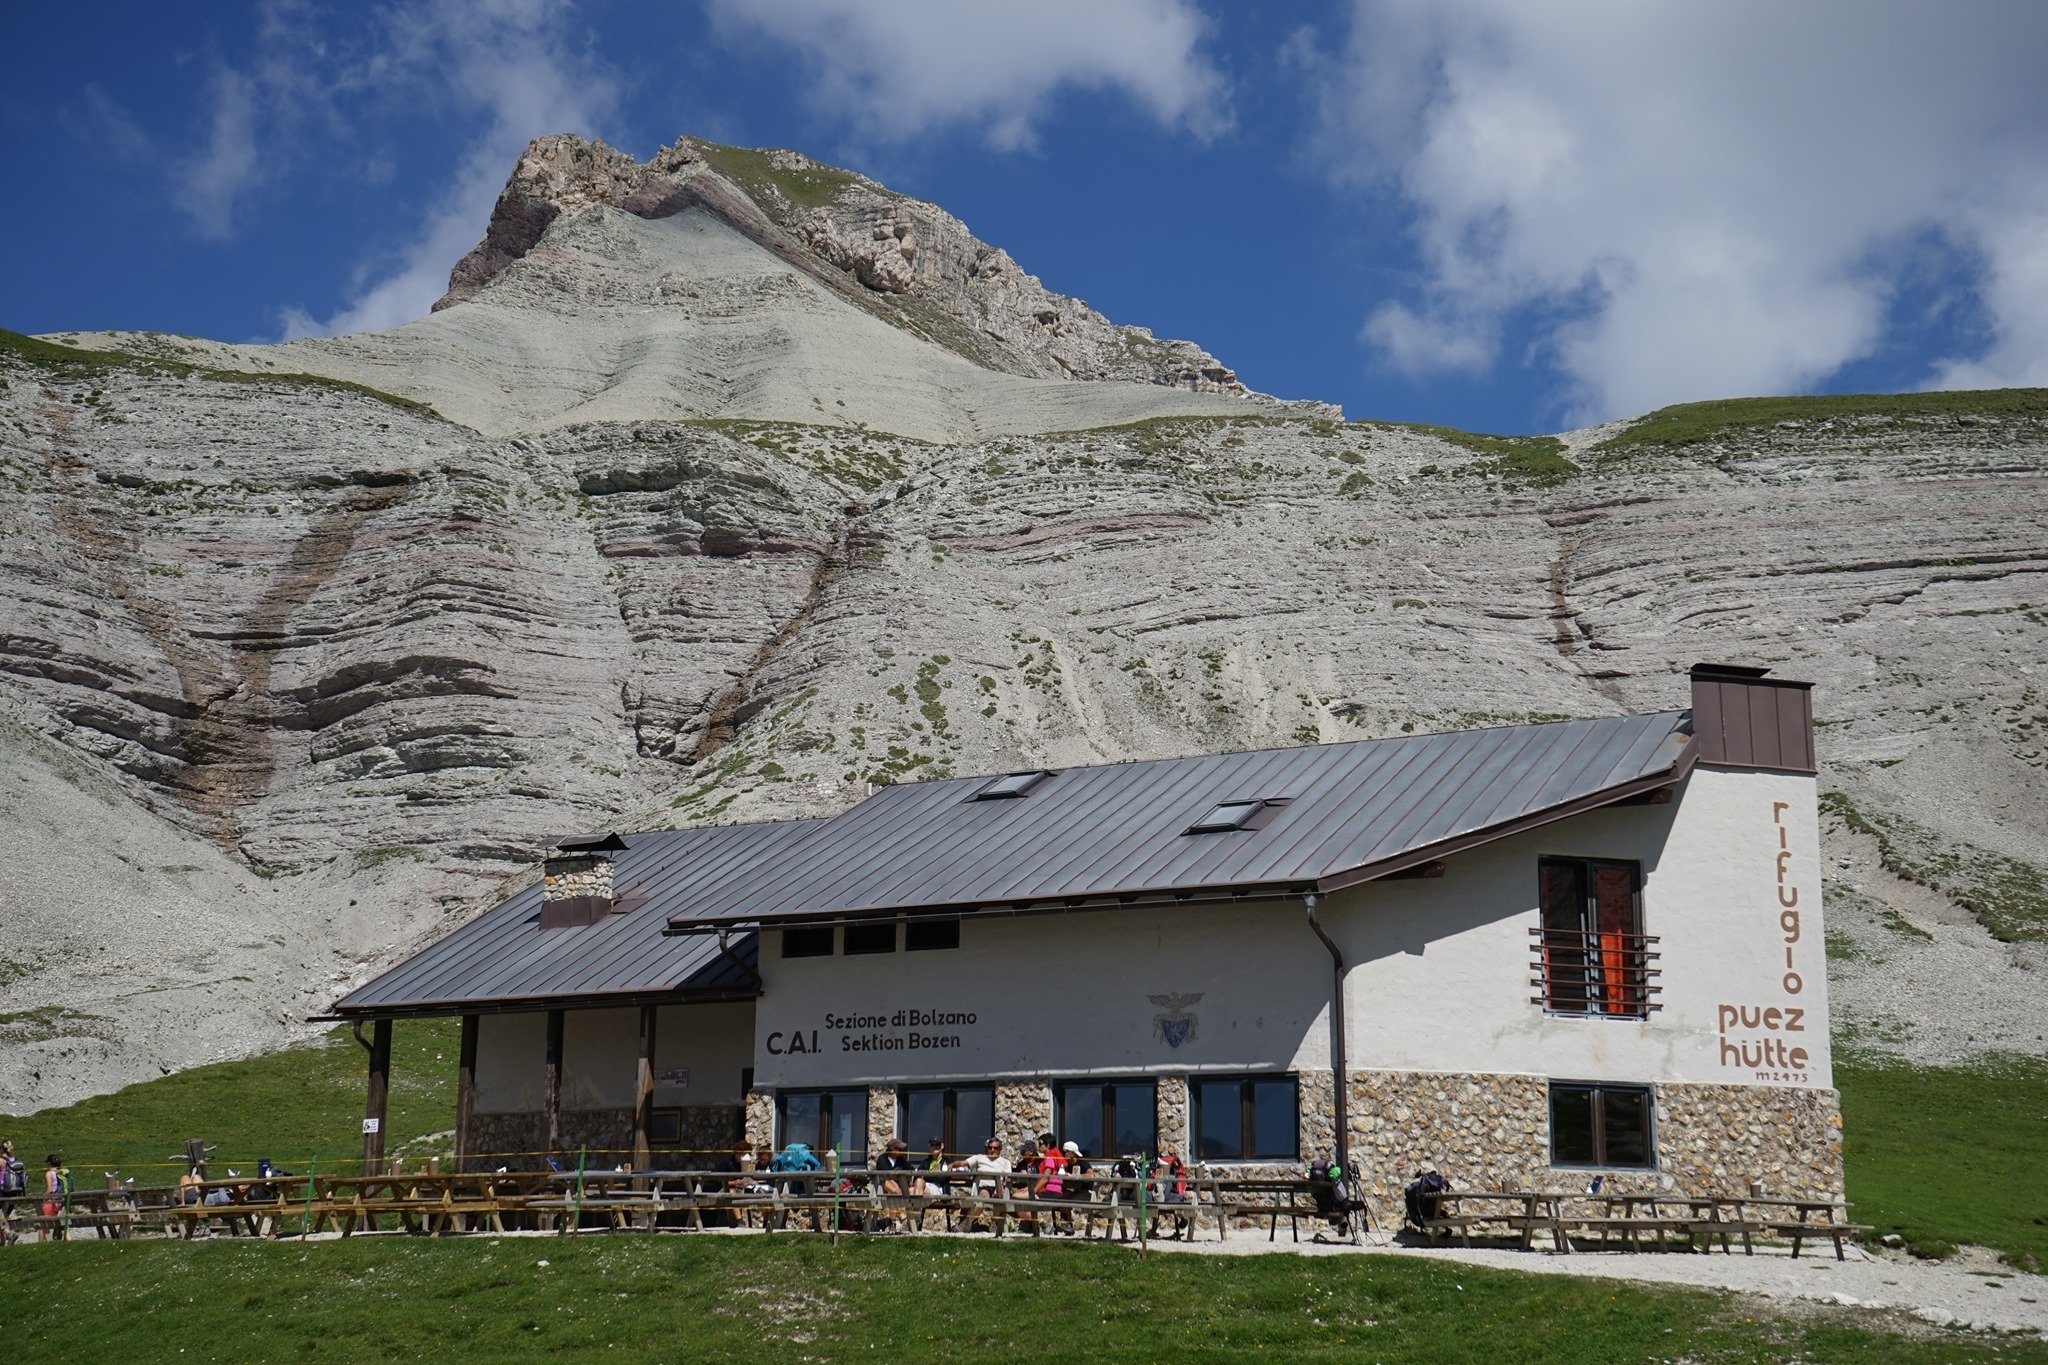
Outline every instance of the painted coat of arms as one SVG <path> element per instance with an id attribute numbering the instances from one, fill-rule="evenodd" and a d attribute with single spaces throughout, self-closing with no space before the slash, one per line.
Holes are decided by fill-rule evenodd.
<path id="1" fill-rule="evenodd" d="M 1154 1017 L 1155 1028 L 1160 1039 L 1173 1049 L 1177 1049 L 1197 1036 L 1198 1016 L 1189 1012 L 1189 1007 L 1203 999 L 1203 993 L 1181 994 L 1168 993 L 1147 996 L 1148 1000 L 1163 1011 Z"/>

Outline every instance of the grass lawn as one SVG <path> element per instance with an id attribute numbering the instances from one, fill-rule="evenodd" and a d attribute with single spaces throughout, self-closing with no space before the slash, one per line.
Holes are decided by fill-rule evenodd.
<path id="1" fill-rule="evenodd" d="M 10 1312 L 0 1340 L 30 1343 L 24 1359 L 194 1359 L 479 1359 L 533 1351 L 624 1360 L 715 1356 L 928 1359 L 994 1354 L 1155 1359 L 1190 1353 L 1493 1362 L 1558 1360 L 1833 1361 L 2048 1360 L 2042 1344 L 1888 1337 L 1844 1314 L 1750 1320 L 1752 1303 L 1710 1293 L 1512 1274 L 1397 1258 L 1200 1257 L 1157 1253 L 1145 1263 L 1116 1247 L 845 1239 L 836 1251 L 821 1240 L 669 1236 L 658 1238 L 361 1239 L 348 1242 L 75 1243 L 0 1253 Z M 1965 1240 L 1995 1248 L 2029 1270 L 2048 1260 L 2048 1065 L 2032 1061 L 1935 1071 L 1851 1061 L 1840 1066 L 1855 1217 L 1930 1251 Z M 61 1109 L 0 1122 L 32 1164 L 56 1149 L 89 1187 L 109 1168 L 151 1183 L 169 1179 L 185 1136 L 217 1143 L 216 1169 L 268 1156 L 291 1169 L 353 1170 L 359 1156 L 364 1054 L 343 1029 L 309 1047 L 184 1072 Z M 396 1028 L 388 1137 L 394 1151 L 451 1125 L 456 1026 L 403 1020 Z"/>
<path id="2" fill-rule="evenodd" d="M 1848 1191 L 1856 1221 L 1873 1224 L 1880 1234 L 1897 1233 L 1922 1251 L 1940 1252 L 1949 1244 L 1968 1242 L 1995 1248 L 2017 1267 L 2039 1273 L 2048 1263 L 2048 1062 L 2012 1059 L 1968 1069 L 1928 1069 L 1864 1063 L 1838 1064 L 1835 1078 L 1843 1096 Z"/>
<path id="3" fill-rule="evenodd" d="M 172 1184 L 184 1166 L 177 1158 L 187 1138 L 200 1137 L 215 1146 L 214 1165 L 248 1170 L 263 1156 L 301 1174 L 316 1157 L 323 1169 L 356 1171 L 361 1155 L 361 1124 L 365 1094 L 366 1052 L 339 1026 L 316 1044 L 238 1061 L 198 1067 L 71 1105 L 19 1118 L 0 1117 L 0 1137 L 10 1137 L 36 1179 L 45 1155 L 58 1152 L 71 1166 L 80 1188 L 97 1188 L 109 1169 L 145 1184 Z M 391 1086 L 387 1104 L 387 1151 L 399 1152 L 408 1143 L 452 1128 L 459 1025 L 453 1020 L 400 1021 L 394 1026 Z"/>
<path id="4" fill-rule="evenodd" d="M 998 1245 L 954 1239 L 773 1238 L 681 1235 L 652 1238 L 377 1239 L 298 1244 L 128 1242 L 30 1248 L 4 1256 L 12 1358 L 41 1360 L 494 1360 L 527 1355 L 623 1361 L 715 1358 L 922 1361 L 1007 1357 L 1167 1360 L 1186 1357 L 1454 1362 L 1751 1361 L 1911 1362 L 2048 1360 L 2044 1344 L 1893 1337 L 1821 1309 L 1797 1321 L 1755 1317 L 1752 1305 L 1722 1294 L 1508 1273 L 1396 1257 L 1224 1257 L 1135 1253 L 1102 1245 Z"/>

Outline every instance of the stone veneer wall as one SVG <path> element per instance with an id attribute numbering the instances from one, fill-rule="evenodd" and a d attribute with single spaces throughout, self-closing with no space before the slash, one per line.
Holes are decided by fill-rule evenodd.
<path id="1" fill-rule="evenodd" d="M 775 1136 L 775 1101 L 773 1092 L 765 1090 L 749 1090 L 744 1105 L 744 1132 L 746 1139 L 758 1150 L 773 1149 Z"/>
<path id="2" fill-rule="evenodd" d="M 1052 1129 L 1053 1110 L 1051 1086 L 1044 1082 L 999 1082 L 994 1089 L 995 1135 L 1004 1145 L 1004 1154 L 1014 1160 L 1024 1141 L 1036 1141 L 1039 1134 Z"/>
<path id="3" fill-rule="evenodd" d="M 686 1106 L 680 1110 L 679 1140 L 672 1146 L 658 1145 L 652 1148 L 651 1159 L 656 1167 L 670 1169 L 719 1169 L 733 1157 L 733 1146 L 743 1135 L 745 1120 L 743 1108 L 738 1105 Z"/>
<path id="4" fill-rule="evenodd" d="M 1326 1070 L 1304 1070 L 1298 1073 L 1298 1129 L 1299 1151 L 1303 1165 L 1316 1156 L 1334 1156 L 1336 1128 L 1334 1114 L 1334 1072 Z"/>
<path id="5" fill-rule="evenodd" d="M 883 1152 L 888 1142 L 896 1136 L 897 1116 L 897 1088 L 893 1085 L 878 1085 L 869 1087 L 867 1118 L 868 1161 L 872 1161 Z"/>
<path id="6" fill-rule="evenodd" d="M 1351 1163 L 1384 1226 L 1399 1226 L 1402 1190 L 1417 1169 L 1438 1169 L 1457 1187 L 1478 1189 L 1583 1187 L 1597 1172 L 1608 1175 L 1607 1187 L 1619 1193 L 1672 1189 L 1740 1193 L 1757 1181 L 1772 1195 L 1843 1195 L 1841 1111 L 1837 1092 L 1786 1087 L 1689 1084 L 1654 1085 L 1656 1170 L 1552 1168 L 1549 1156 L 1548 1079 L 1541 1076 L 1354 1071 L 1350 1088 Z M 1302 1138 L 1304 1155 L 1315 1149 L 1317 1109 L 1309 1100 L 1311 1072 L 1303 1075 Z"/>
<path id="7" fill-rule="evenodd" d="M 475 1169 L 545 1170 L 543 1118 L 541 1113 L 474 1114 L 471 1119 L 468 1166 Z M 580 1147 L 588 1149 L 584 1158 L 589 1166 L 612 1166 L 631 1161 L 635 1115 L 631 1109 L 565 1112 L 560 1115 L 560 1145 L 556 1158 L 572 1169 Z"/>
<path id="8" fill-rule="evenodd" d="M 548 860 L 542 881 L 544 902 L 577 897 L 613 898 L 613 864 L 611 859 L 598 857 L 573 857 Z"/>
<path id="9" fill-rule="evenodd" d="M 1157 1143 L 1161 1152 L 1170 1149 L 1179 1153 L 1184 1163 L 1188 1161 L 1191 1144 L 1189 1080 L 1185 1075 L 1162 1075 L 1156 1078 L 1156 1114 Z"/>

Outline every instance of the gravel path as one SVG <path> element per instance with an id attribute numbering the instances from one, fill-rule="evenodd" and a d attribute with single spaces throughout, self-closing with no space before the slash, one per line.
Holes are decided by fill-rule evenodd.
<path id="1" fill-rule="evenodd" d="M 1585 1276 L 1686 1285 L 1910 1315 L 1922 1322 L 1980 1331 L 2048 1337 L 2048 1277 L 2018 1274 L 1981 1249 L 1965 1248 L 1947 1262 L 1933 1263 L 1874 1255 L 1852 1246 L 1845 1262 L 1834 1261 L 1831 1250 L 1794 1258 L 1782 1250 L 1760 1248 L 1755 1256 L 1721 1254 L 1586 1252 L 1569 1255 L 1496 1248 L 1418 1247 L 1392 1244 L 1376 1233 L 1362 1249 L 1343 1244 L 1268 1242 L 1260 1234 L 1239 1233 L 1227 1241 L 1152 1242 L 1152 1249 L 1193 1254 L 1401 1255 L 1535 1273 Z"/>

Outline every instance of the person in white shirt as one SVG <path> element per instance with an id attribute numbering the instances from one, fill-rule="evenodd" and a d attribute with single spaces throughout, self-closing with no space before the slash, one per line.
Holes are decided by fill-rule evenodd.
<path id="1" fill-rule="evenodd" d="M 980 1175 L 993 1176 L 1010 1173 L 1014 1168 L 1010 1159 L 1002 1155 L 1002 1144 L 992 1137 L 986 1144 L 982 1153 L 971 1155 L 953 1165 L 952 1169 L 969 1171 Z M 978 1193 L 993 1194 L 997 1192 L 998 1182 L 992 1178 L 975 1182 L 975 1188 Z"/>

